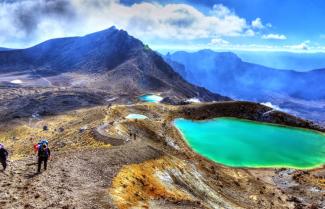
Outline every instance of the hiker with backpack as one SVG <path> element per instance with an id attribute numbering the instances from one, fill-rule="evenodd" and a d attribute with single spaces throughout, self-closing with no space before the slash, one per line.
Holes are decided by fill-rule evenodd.
<path id="1" fill-rule="evenodd" d="M 7 166 L 8 151 L 5 149 L 3 144 L 0 144 L 0 163 L 1 163 L 3 167 L 3 171 L 5 171 Z"/>
<path id="2" fill-rule="evenodd" d="M 40 147 L 44 144 L 46 144 L 48 147 L 48 140 L 44 139 L 42 139 L 36 144 L 34 144 L 34 150 L 35 154 L 37 154 Z"/>
<path id="3" fill-rule="evenodd" d="M 39 174 L 41 170 L 41 166 L 43 162 L 44 164 L 44 170 L 48 169 L 47 168 L 47 162 L 50 157 L 51 153 L 50 155 L 50 149 L 48 147 L 48 143 L 44 143 L 46 142 L 39 144 L 38 145 L 38 172 Z"/>

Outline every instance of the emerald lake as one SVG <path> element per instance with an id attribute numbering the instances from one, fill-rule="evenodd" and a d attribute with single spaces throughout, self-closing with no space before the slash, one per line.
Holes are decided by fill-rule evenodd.
<path id="1" fill-rule="evenodd" d="M 200 121 L 195 121 L 183 119 L 175 119 L 174 124 L 182 134 L 189 146 L 196 152 L 205 157 L 218 163 L 233 167 L 240 167 L 263 168 L 272 167 L 276 168 L 281 167 L 307 169 L 321 166 L 325 164 L 325 134 L 310 130 L 270 124 L 256 122 L 232 118 L 217 118 L 212 120 Z"/>
<path id="2" fill-rule="evenodd" d="M 163 98 L 157 95 L 152 94 L 148 94 L 146 95 L 141 96 L 138 98 L 142 101 L 152 103 L 159 103 L 162 99 L 163 101 Z"/>

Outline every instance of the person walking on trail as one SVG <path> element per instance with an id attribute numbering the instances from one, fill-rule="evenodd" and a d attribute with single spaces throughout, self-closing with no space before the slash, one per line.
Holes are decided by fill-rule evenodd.
<path id="1" fill-rule="evenodd" d="M 8 151 L 5 149 L 3 144 L 0 144 L 0 161 L 3 167 L 3 171 L 5 171 L 7 166 Z"/>
<path id="2" fill-rule="evenodd" d="M 39 174 L 41 170 L 41 166 L 43 162 L 44 164 L 44 170 L 48 169 L 47 168 L 47 162 L 50 157 L 50 150 L 45 142 L 44 144 L 43 144 L 39 147 L 38 154 L 38 172 Z"/>
<path id="3" fill-rule="evenodd" d="M 38 153 L 38 152 L 40 148 L 40 146 L 41 148 L 43 144 L 46 144 L 48 147 L 49 142 L 48 144 L 48 140 L 44 139 L 42 139 L 36 144 L 34 144 L 34 150 L 35 154 Z"/>

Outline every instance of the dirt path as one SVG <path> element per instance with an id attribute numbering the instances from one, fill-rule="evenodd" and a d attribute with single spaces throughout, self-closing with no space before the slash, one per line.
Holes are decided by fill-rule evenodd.
<path id="1" fill-rule="evenodd" d="M 160 157 L 162 153 L 147 145 L 135 144 L 126 146 L 116 147 L 105 149 L 80 151 L 68 153 L 54 154 L 53 160 L 50 161 L 48 170 L 38 175 L 35 173 L 36 169 L 35 158 L 30 157 L 23 160 L 15 161 L 11 163 L 8 170 L 4 173 L 0 173 L 1 182 L 0 193 L 0 208 L 6 209 L 35 208 L 83 208 L 87 209 L 94 208 L 114 208 L 107 194 L 107 190 L 110 185 L 112 180 L 123 165 L 134 163 L 139 163 L 148 160 Z"/>
<path id="2" fill-rule="evenodd" d="M 120 146 L 126 143 L 126 141 L 120 138 L 116 138 L 108 135 L 105 129 L 110 125 L 108 123 L 104 123 L 104 124 L 97 127 L 93 129 L 93 133 L 98 141 L 101 141 L 108 144 L 115 146 Z"/>

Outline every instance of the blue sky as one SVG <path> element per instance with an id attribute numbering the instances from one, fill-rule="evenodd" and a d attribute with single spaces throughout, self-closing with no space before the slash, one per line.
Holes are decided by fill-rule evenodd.
<path id="1" fill-rule="evenodd" d="M 217 50 L 238 50 L 271 51 L 316 52 L 325 52 L 325 1 L 321 0 L 194 0 L 181 0 L 177 1 L 169 0 L 156 1 L 130 0 L 31 0 L 0 0 L 0 46 L 16 48 L 27 47 L 45 40 L 58 37 L 82 35 L 104 29 L 114 25 L 121 29 L 127 30 L 131 34 L 148 44 L 154 49 L 162 51 L 171 50 L 196 50 L 206 48 Z"/>

